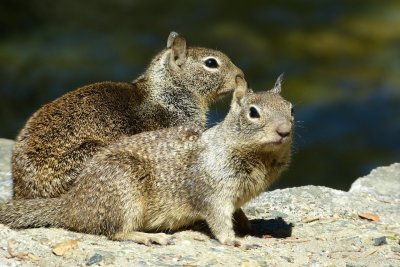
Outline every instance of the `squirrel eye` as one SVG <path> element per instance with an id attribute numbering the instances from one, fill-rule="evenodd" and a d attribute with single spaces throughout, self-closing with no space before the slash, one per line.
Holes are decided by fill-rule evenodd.
<path id="1" fill-rule="evenodd" d="M 291 114 L 293 117 L 294 112 L 294 108 L 292 106 L 291 110 Z"/>
<path id="2" fill-rule="evenodd" d="M 214 58 L 209 58 L 204 61 L 206 62 L 204 62 L 207 67 L 212 68 L 218 68 L 219 66 L 219 65 L 216 59 Z"/>
<path id="3" fill-rule="evenodd" d="M 249 111 L 251 112 L 249 114 L 251 118 L 260 118 L 260 115 L 255 107 L 250 107 Z"/>

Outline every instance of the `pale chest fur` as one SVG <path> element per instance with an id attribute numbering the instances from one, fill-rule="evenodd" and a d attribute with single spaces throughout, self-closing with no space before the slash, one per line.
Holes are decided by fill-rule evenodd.
<path id="1" fill-rule="evenodd" d="M 214 191 L 215 194 L 218 194 L 221 199 L 227 201 L 237 209 L 250 200 L 266 190 L 271 180 L 275 179 L 277 174 L 269 169 L 263 160 L 249 160 L 241 156 L 235 156 L 232 152 L 221 147 L 219 149 L 215 149 L 215 147 L 209 147 L 201 156 L 200 160 L 204 167 L 204 172 L 210 184 L 214 184 L 219 189 Z"/>
<path id="2" fill-rule="evenodd" d="M 232 149 L 231 145 L 220 140 L 219 142 L 209 141 L 214 139 L 209 138 L 204 142 L 207 144 L 204 152 L 201 156 L 200 161 L 204 168 L 204 172 L 210 184 L 214 184 L 219 189 L 214 191 L 222 199 L 230 203 L 235 209 L 239 208 L 252 199 L 267 189 L 278 177 L 286 164 L 281 163 L 288 161 L 287 156 L 280 153 L 273 153 L 260 154 L 253 151 L 248 152 L 238 149 Z"/>

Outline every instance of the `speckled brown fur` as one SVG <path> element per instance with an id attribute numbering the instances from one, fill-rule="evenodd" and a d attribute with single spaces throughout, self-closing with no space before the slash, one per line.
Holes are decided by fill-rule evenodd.
<path id="1" fill-rule="evenodd" d="M 85 162 L 93 157 L 96 152 L 123 137 L 146 131 L 181 125 L 204 127 L 209 104 L 234 88 L 236 76 L 243 76 L 242 71 L 235 66 L 226 55 L 218 51 L 204 48 L 188 47 L 184 38 L 172 32 L 168 39 L 167 48 L 155 56 L 145 73 L 132 83 L 110 82 L 101 82 L 85 86 L 72 91 L 39 109 L 28 121 L 17 137 L 12 159 L 13 191 L 14 199 L 44 198 L 55 197 L 68 191 L 74 183 Z M 205 66 L 205 58 L 214 57 L 220 62 L 219 68 L 211 69 Z"/>
<path id="2" fill-rule="evenodd" d="M 130 240 L 145 244 L 157 243 L 162 244 L 170 244 L 173 240 L 166 234 L 149 232 L 174 230 L 191 224 L 199 220 L 205 220 L 216 238 L 221 242 L 228 245 L 243 245 L 242 241 L 236 238 L 233 230 L 232 215 L 247 202 L 261 193 L 272 183 L 289 164 L 292 135 L 293 116 L 291 112 L 291 104 L 280 97 L 280 81 L 272 90 L 261 93 L 254 93 L 248 89 L 243 79 L 237 78 L 238 86 L 234 94 L 230 111 L 223 122 L 203 132 L 202 128 L 189 128 L 183 126 L 142 133 L 129 137 L 125 137 L 95 154 L 86 164 L 79 176 L 75 185 L 65 194 L 58 198 L 50 199 L 20 200 L 0 205 L 0 222 L 16 228 L 27 227 L 54 226 L 94 234 L 103 234 L 114 240 Z"/>

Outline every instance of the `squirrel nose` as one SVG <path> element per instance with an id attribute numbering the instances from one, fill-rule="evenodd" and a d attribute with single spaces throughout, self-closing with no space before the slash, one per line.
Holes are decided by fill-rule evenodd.
<path id="1" fill-rule="evenodd" d="M 291 125 L 289 124 L 282 124 L 278 126 L 276 130 L 277 134 L 283 138 L 289 136 L 291 131 Z"/>

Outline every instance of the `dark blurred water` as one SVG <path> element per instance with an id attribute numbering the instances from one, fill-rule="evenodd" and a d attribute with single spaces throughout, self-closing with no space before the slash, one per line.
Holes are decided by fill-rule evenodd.
<path id="1" fill-rule="evenodd" d="M 42 105 L 79 86 L 102 80 L 131 81 L 143 71 L 153 55 L 165 46 L 169 31 L 175 30 L 184 35 L 190 44 L 215 48 L 226 52 L 245 73 L 252 87 L 257 90 L 270 89 L 278 75 L 285 71 L 284 96 L 295 104 L 296 118 L 296 138 L 292 165 L 275 187 L 282 187 L 309 184 L 315 184 L 347 189 L 355 178 L 366 174 L 373 168 L 400 160 L 400 26 L 400 1 L 310 1 L 248 1 L 244 2 L 204 1 L 162 1 L 90 0 L 78 2 L 66 1 L 26 1 L 3 1 L 0 5 L 0 109 L 0 137 L 14 138 L 29 116 Z M 228 108 L 229 98 L 211 107 L 210 125 L 222 120 Z"/>

